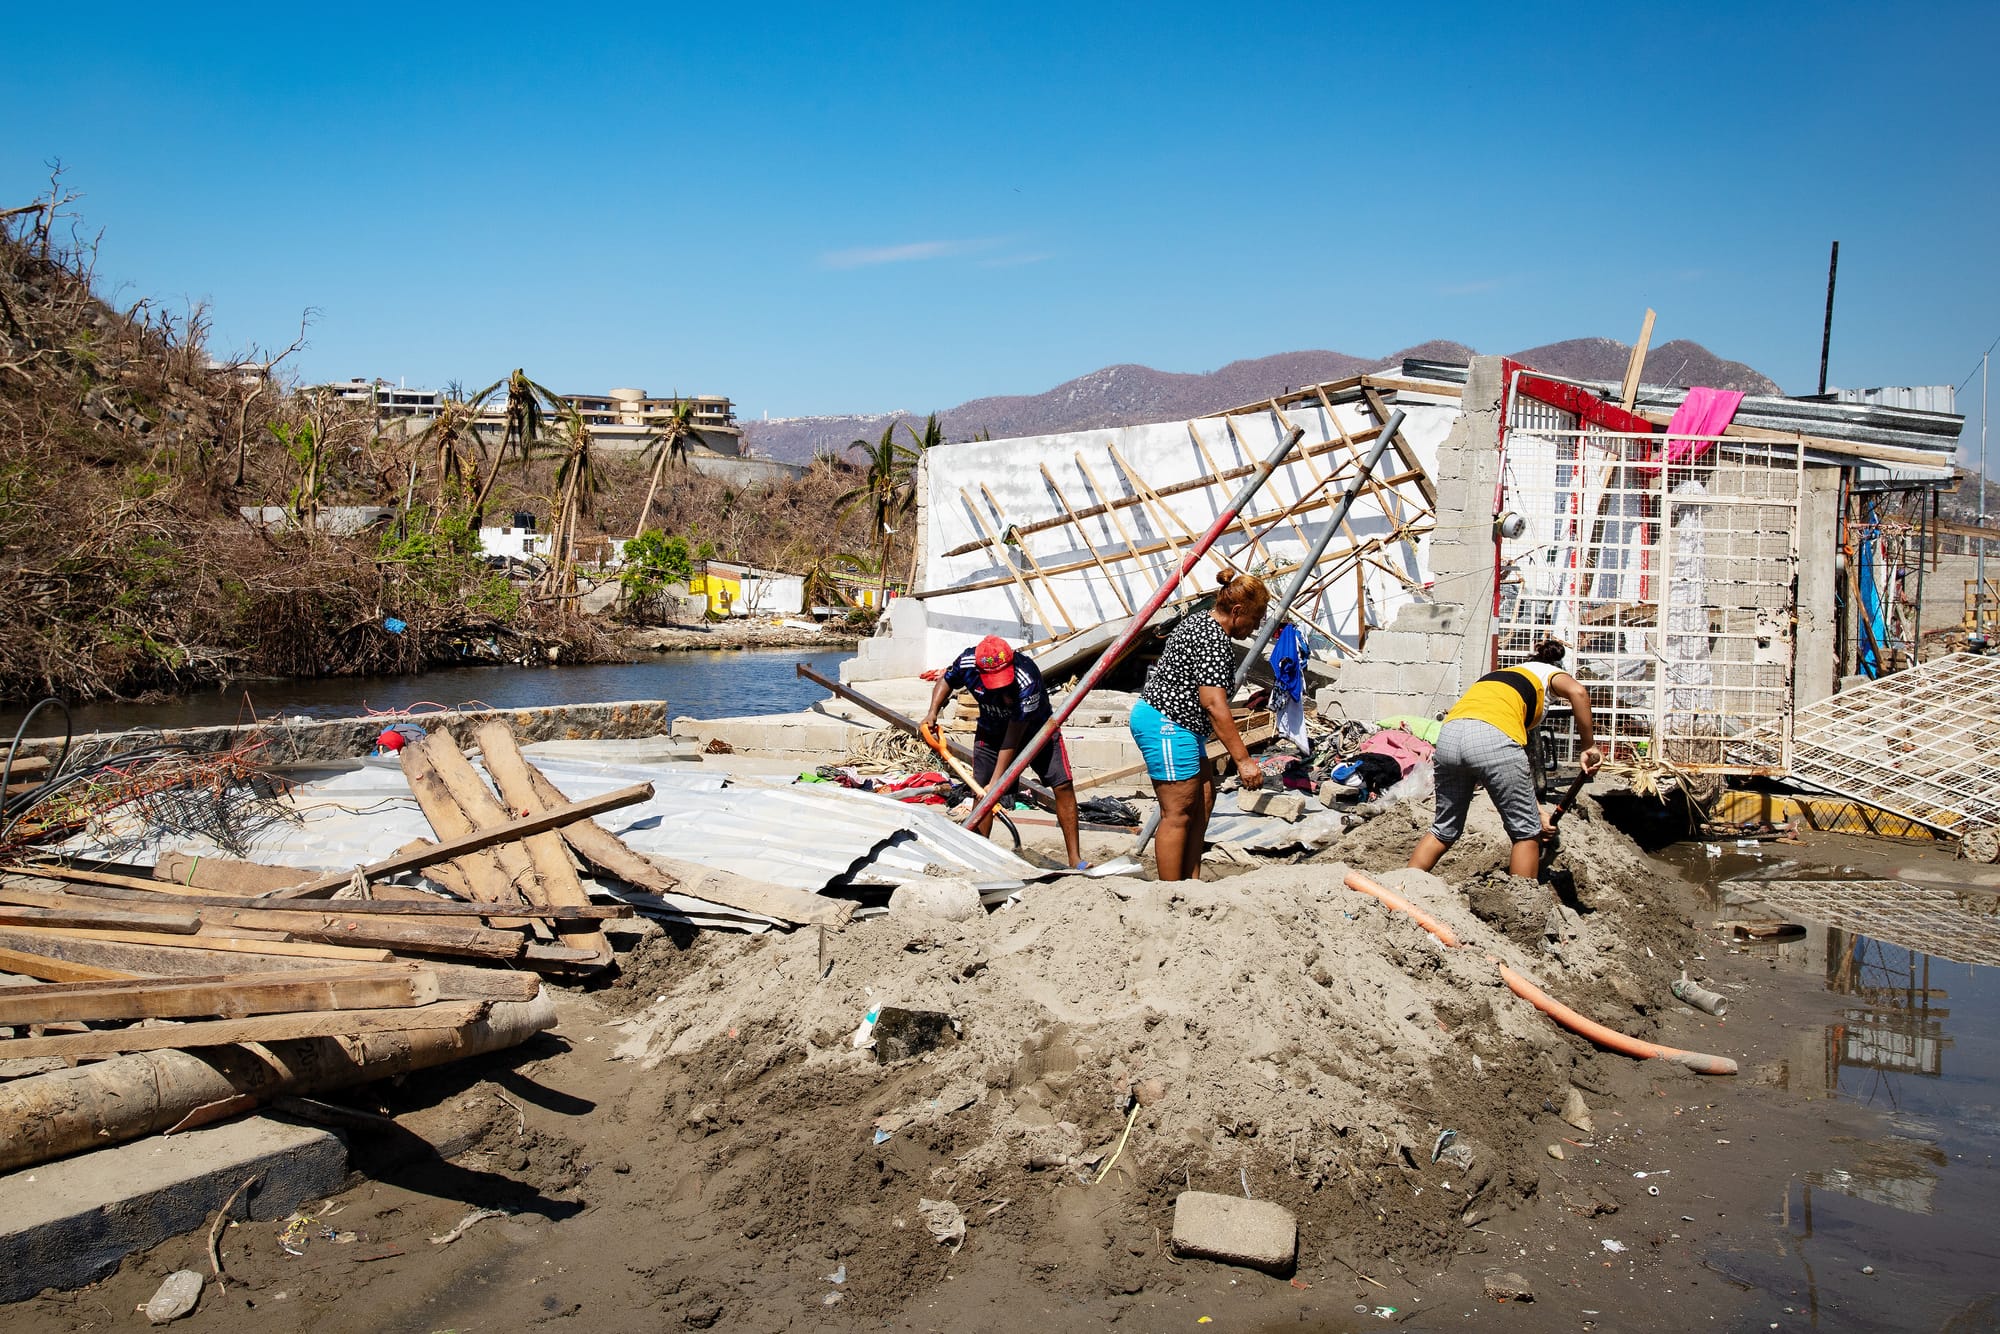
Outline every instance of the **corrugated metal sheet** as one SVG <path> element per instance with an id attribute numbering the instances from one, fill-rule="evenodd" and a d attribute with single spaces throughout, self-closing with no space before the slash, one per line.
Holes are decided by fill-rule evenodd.
<path id="1" fill-rule="evenodd" d="M 995 843 L 956 826 L 934 809 L 831 785 L 727 785 L 720 774 L 673 764 L 637 765 L 540 758 L 537 765 L 566 796 L 580 800 L 638 782 L 652 782 L 656 792 L 648 802 L 597 817 L 636 851 L 665 856 L 808 892 L 859 890 L 880 898 L 898 885 L 940 874 L 968 879 L 986 895 L 1003 897 L 1046 874 Z M 381 860 L 415 839 L 434 836 L 401 771 L 392 765 L 371 765 L 295 789 L 301 823 L 275 825 L 260 836 L 252 855 L 269 863 L 330 870 Z M 755 929 L 772 924 L 769 919 L 682 896 L 668 896 L 678 913 L 697 924 Z M 224 854 L 177 838 L 173 844 L 203 857 Z"/>
<path id="2" fill-rule="evenodd" d="M 1921 451 L 1938 457 L 1936 480 L 1950 476 L 1965 419 L 1954 411 L 1900 406 L 1886 400 L 1900 393 L 1916 396 L 1937 391 L 1912 389 L 1855 391 L 1886 396 L 1885 401 L 1837 401 L 1752 395 L 1745 397 L 1733 421 L 1738 425 L 1818 436 L 1827 439 Z M 1404 362 L 1404 374 L 1415 379 L 1464 383 L 1469 369 L 1463 365 L 1412 359 Z M 1686 398 L 1686 388 L 1641 385 L 1635 402 L 1639 409 L 1670 413 Z M 1620 385 L 1548 374 L 1553 379 L 1580 386 L 1600 396 L 1616 400 Z M 1826 462 L 1852 462 L 1828 456 Z"/>

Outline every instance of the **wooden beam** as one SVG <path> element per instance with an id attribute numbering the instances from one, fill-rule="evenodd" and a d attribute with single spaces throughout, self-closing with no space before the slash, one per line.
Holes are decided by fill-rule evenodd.
<path id="1" fill-rule="evenodd" d="M 132 1051 L 182 1049 L 324 1037 L 357 1037 L 371 1033 L 461 1028 L 483 1017 L 488 1005 L 483 1001 L 443 1001 L 401 1009 L 355 1009 L 313 1013 L 290 1013 L 0 1041 L 0 1059 L 35 1057 L 104 1057 Z"/>
<path id="2" fill-rule="evenodd" d="M 401 767 L 432 826 L 441 838 L 456 838 L 501 824 L 509 817 L 469 763 L 454 735 L 441 727 L 401 753 Z M 478 901 L 519 906 L 531 901 L 530 883 L 536 876 L 528 853 L 517 839 L 454 860 Z M 500 925 L 525 924 L 526 918 L 501 919 Z"/>
<path id="3" fill-rule="evenodd" d="M 17 876 L 74 882 L 78 887 L 69 894 L 133 904 L 146 903 L 190 909 L 229 908 L 268 910 L 282 906 L 282 902 L 262 895 L 234 895 L 213 891 L 184 892 L 188 887 L 175 882 L 153 881 L 55 866 L 0 868 Z M 327 900 L 324 912 L 347 916 L 397 918 L 467 918 L 525 915 L 562 921 L 630 918 L 633 910 L 623 905 L 499 907 L 489 904 L 453 901 L 426 894 L 418 900 Z M 24 895 L 34 892 L 0 886 L 0 901 L 40 905 Z"/>
<path id="4" fill-rule="evenodd" d="M 1013 544 L 1042 582 L 1050 601 L 1071 632 L 1075 631 L 1078 627 L 1065 608 L 1053 583 L 1042 569 L 1039 562 L 1026 542 L 1017 536 Z M 983 480 L 980 485 L 981 492 L 1002 524 L 1002 535 L 1012 531 L 1013 527 L 1004 509 Z"/>
<path id="5" fill-rule="evenodd" d="M 1391 444 L 1407 471 L 1420 473 L 1417 483 L 1419 491 L 1430 510 L 1435 513 L 1438 502 L 1438 496 L 1434 483 L 1423 470 L 1421 464 L 1408 444 L 1400 427 L 1392 438 Z M 1379 392 L 1367 386 L 1363 392 L 1366 400 L 1379 421 L 1386 425 L 1392 412 L 1386 405 Z M 1379 435 L 1379 426 L 1375 433 Z"/>
<path id="6" fill-rule="evenodd" d="M 397 854 L 387 859 L 358 869 L 370 879 L 406 870 L 418 870 L 469 852 L 491 847 L 545 829 L 559 829 L 597 814 L 649 801 L 654 793 L 651 783 L 640 783 L 546 811 L 538 815 L 518 819 L 423 848 Z M 348 885 L 351 875 L 337 874 L 262 897 L 277 899 L 327 896 Z"/>
<path id="7" fill-rule="evenodd" d="M 1119 581 L 1092 542 L 1082 522 L 1069 513 L 1071 507 L 1055 478 L 1044 462 L 1039 467 L 1045 482 L 1054 494 L 1068 521 L 1074 528 L 1078 539 L 1104 577 L 1110 590 L 1128 617 L 1135 609 L 1124 593 Z"/>
<path id="8" fill-rule="evenodd" d="M 1023 597 L 1022 621 L 1025 626 L 1029 610 L 1053 634 L 1055 630 L 1054 622 L 1041 606 L 1031 586 L 1015 565 L 1004 541 L 993 530 L 976 503 L 964 487 L 959 487 L 958 494 L 980 530 L 985 535 L 999 562 Z M 1064 621 L 1073 633 L 1074 627 L 1065 614 Z"/>
<path id="9" fill-rule="evenodd" d="M 363 948 L 239 935 L 233 936 L 203 932 L 191 936 L 141 931 L 21 926 L 0 927 L 9 937 L 31 937 L 173 947 L 184 950 L 236 954 L 259 954 L 365 962 L 388 962 L 394 957 L 388 949 Z"/>
<path id="10" fill-rule="evenodd" d="M 180 850 L 167 850 L 160 853 L 153 869 L 153 878 L 196 893 L 210 892 L 231 895 L 255 895 L 292 887 L 318 878 L 323 873 L 316 869 L 261 864 L 225 858 L 196 856 Z"/>
<path id="11" fill-rule="evenodd" d="M 1111 498 L 1083 510 L 1014 526 L 1017 536 L 1037 533 L 1063 526 L 1071 520 L 1093 518 L 1143 504 L 1143 497 L 1135 495 Z M 1159 496 L 1168 497 L 1223 484 L 1250 476 L 1258 469 L 1256 464 L 1235 466 L 1223 473 L 1190 479 L 1156 488 Z M 1339 442 L 1325 442 L 1295 450 L 1293 457 L 1316 457 L 1344 448 Z M 991 545 L 990 540 L 980 540 L 961 545 L 941 554 L 947 558 L 970 553 Z M 1372 430 L 1359 433 L 1354 441 L 1372 440 L 1378 432 Z M 1101 496 L 1107 494 L 1092 484 Z"/>
<path id="12" fill-rule="evenodd" d="M 0 926 L 72 927 L 83 928 L 137 929 L 170 934 L 192 935 L 201 929 L 201 919 L 193 913 L 118 909 L 86 903 L 76 904 L 24 906 L 6 903 L 0 905 Z"/>
<path id="13" fill-rule="evenodd" d="M 238 1018 L 257 1014 L 354 1009 L 409 1008 L 438 1000 L 437 979 L 426 972 L 377 971 L 344 975 L 316 973 L 257 974 L 206 979 L 149 979 L 0 989 L 0 1026 L 22 1027 L 28 1024 L 201 1017 Z"/>
<path id="14" fill-rule="evenodd" d="M 1656 313 L 1652 308 L 1647 308 L 1638 340 L 1631 350 L 1621 388 L 1621 407 L 1630 413 L 1634 408 L 1646 357 L 1655 323 Z"/>
<path id="15" fill-rule="evenodd" d="M 139 973 L 72 961 L 55 956 L 8 948 L 0 948 L 0 971 L 57 983 L 131 980 L 144 975 Z"/>
<path id="16" fill-rule="evenodd" d="M 511 810 L 518 815 L 538 814 L 561 802 L 547 802 L 530 776 L 534 770 L 522 754 L 509 724 L 496 719 L 481 726 L 474 734 L 488 773 Z M 590 904 L 562 835 L 552 830 L 529 835 L 524 844 L 537 874 L 530 897 L 539 908 L 588 908 Z M 590 952 L 605 966 L 613 962 L 613 949 L 601 929 L 592 923 L 566 922 L 558 927 L 557 934 L 565 946 Z"/>

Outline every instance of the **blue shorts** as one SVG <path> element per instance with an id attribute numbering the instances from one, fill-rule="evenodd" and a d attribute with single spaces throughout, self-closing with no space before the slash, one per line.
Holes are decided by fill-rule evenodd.
<path id="1" fill-rule="evenodd" d="M 1192 779 L 1202 775 L 1206 750 L 1203 738 L 1161 714 L 1153 705 L 1142 699 L 1132 707 L 1129 719 L 1129 729 L 1144 758 L 1149 777 L 1155 782 L 1178 782 Z"/>

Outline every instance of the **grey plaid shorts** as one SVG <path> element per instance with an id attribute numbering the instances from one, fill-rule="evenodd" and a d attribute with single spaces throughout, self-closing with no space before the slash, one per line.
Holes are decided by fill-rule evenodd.
<path id="1" fill-rule="evenodd" d="M 1526 749 L 1489 724 L 1467 718 L 1444 723 L 1435 752 L 1436 811 L 1432 832 L 1442 843 L 1453 844 L 1462 836 L 1475 787 L 1484 785 L 1500 814 L 1509 839 L 1516 842 L 1537 837 L 1542 829 L 1542 818 Z"/>

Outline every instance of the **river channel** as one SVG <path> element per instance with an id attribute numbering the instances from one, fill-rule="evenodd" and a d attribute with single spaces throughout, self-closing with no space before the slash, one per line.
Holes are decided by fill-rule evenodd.
<path id="1" fill-rule="evenodd" d="M 560 667 L 463 667 L 415 675 L 242 681 L 157 704 L 95 703 L 69 706 L 76 733 L 233 724 L 282 715 L 321 718 L 355 717 L 422 706 L 515 708 L 559 704 L 664 699 L 673 715 L 708 718 L 792 712 L 824 697 L 825 691 L 795 674 L 799 663 L 831 676 L 851 652 L 784 649 L 669 652 L 638 662 Z M 13 734 L 27 710 L 13 705 L 0 710 L 0 744 Z M 34 735 L 60 733 L 61 715 L 47 710 L 34 722 Z"/>

